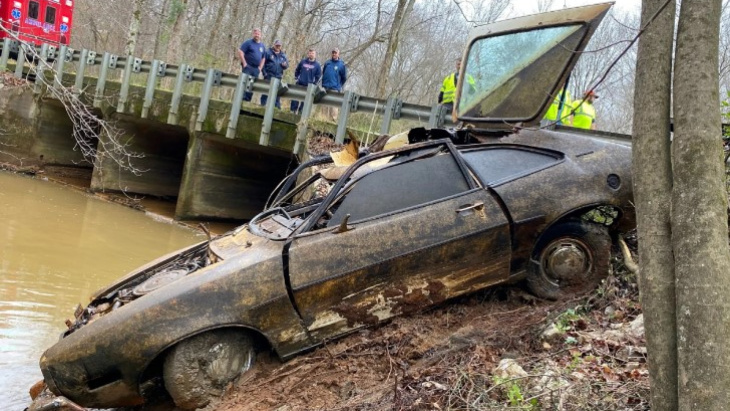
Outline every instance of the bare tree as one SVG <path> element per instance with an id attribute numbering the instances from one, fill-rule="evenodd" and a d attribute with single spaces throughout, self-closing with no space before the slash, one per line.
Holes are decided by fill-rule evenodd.
<path id="1" fill-rule="evenodd" d="M 73 137 L 75 141 L 75 149 L 79 150 L 84 159 L 93 164 L 99 154 L 108 158 L 120 168 L 135 175 L 139 175 L 145 171 L 134 165 L 135 159 L 142 158 L 145 154 L 129 151 L 129 142 L 125 140 L 122 132 L 111 122 L 101 118 L 84 102 L 80 99 L 78 91 L 63 86 L 53 70 L 52 64 L 36 53 L 35 47 L 23 40 L 0 25 L 0 30 L 4 31 L 9 37 L 19 42 L 20 46 L 25 49 L 27 59 L 36 63 L 30 66 L 30 74 L 34 75 L 35 87 L 41 85 L 43 90 L 56 100 L 60 101 L 73 125 Z M 24 87 L 32 87 L 29 82 Z M 123 187 L 119 187 L 120 191 L 125 191 Z M 0 139 L 4 135 L 0 133 Z M 100 167 L 99 162 L 96 167 Z"/>
<path id="2" fill-rule="evenodd" d="M 724 183 L 724 167 L 720 142 L 721 130 L 718 88 L 718 48 L 721 0 L 707 0 L 701 2 L 683 1 L 680 9 L 674 70 L 674 110 L 675 126 L 673 156 L 672 234 L 677 292 L 677 329 L 679 410 L 714 410 L 727 409 L 730 402 L 730 370 L 725 359 L 730 358 L 730 335 L 724 326 L 730 317 L 730 306 L 726 302 L 730 287 L 730 251 L 728 244 L 727 199 Z"/>
<path id="3" fill-rule="evenodd" d="M 587 90 L 593 89 L 597 81 L 606 75 L 601 84 L 596 90 L 600 97 L 596 102 L 597 118 L 597 127 L 602 130 L 630 134 L 632 124 L 635 69 L 636 59 L 636 47 L 629 48 L 607 74 L 607 62 L 615 60 L 624 50 L 628 44 L 638 33 L 639 23 L 636 16 L 619 11 L 612 10 L 596 31 L 586 51 L 584 51 L 571 74 L 569 88 L 574 98 L 582 97 Z"/>
<path id="4" fill-rule="evenodd" d="M 537 8 L 538 12 L 545 12 L 550 11 L 554 3 L 554 0 L 537 0 Z"/>
<path id="5" fill-rule="evenodd" d="M 644 313 L 650 375 L 652 408 L 659 410 L 677 410 L 677 379 L 676 322 L 674 262 L 672 254 L 670 209 L 672 188 L 672 171 L 670 153 L 670 115 L 673 39 L 675 16 L 675 2 L 663 0 L 643 0 L 641 24 L 647 29 L 639 40 L 635 95 L 635 107 L 632 146 L 633 164 L 643 165 L 634 169 L 633 177 L 634 195 L 636 206 L 640 269 L 639 275 L 642 306 Z"/>
<path id="6" fill-rule="evenodd" d="M 412 11 L 414 6 L 415 0 L 398 0 L 394 18 L 392 22 L 385 55 L 377 81 L 377 89 L 376 96 L 382 98 L 386 98 L 386 90 L 395 55 L 398 49 L 401 39 L 401 35 L 404 23 Z"/>
<path id="7" fill-rule="evenodd" d="M 125 49 L 125 55 L 130 56 L 134 55 L 137 44 L 141 22 L 141 17 L 145 0 L 133 0 L 134 7 L 132 15 L 130 21 L 127 39 L 127 43 Z"/>
<path id="8" fill-rule="evenodd" d="M 178 61 L 184 54 L 183 45 L 184 27 L 186 27 L 186 19 L 188 0 L 172 0 L 170 6 L 168 20 L 171 28 L 170 31 L 170 39 L 167 45 L 166 60 L 169 61 Z"/>
<path id="9" fill-rule="evenodd" d="M 511 7 L 511 0 L 494 0 L 487 2 L 468 0 L 453 0 L 458 7 L 464 18 L 468 22 L 474 25 L 478 25 L 491 23 L 497 20 L 506 14 Z"/>

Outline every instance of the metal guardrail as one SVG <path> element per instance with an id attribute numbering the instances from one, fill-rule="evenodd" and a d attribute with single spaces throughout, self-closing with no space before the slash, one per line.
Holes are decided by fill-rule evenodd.
<path id="1" fill-rule="evenodd" d="M 277 78 L 267 82 L 244 74 L 236 75 L 211 68 L 199 69 L 187 64 L 173 65 L 160 60 L 146 61 L 135 57 L 119 56 L 107 52 L 101 53 L 86 49 L 76 50 L 64 45 L 57 47 L 47 44 L 35 47 L 6 37 L 0 44 L 0 71 L 7 69 L 8 61 L 12 58 L 19 62 L 25 62 L 28 55 L 40 56 L 40 60 L 51 63 L 57 80 L 53 87 L 64 87 L 61 83 L 66 63 L 78 63 L 73 91 L 79 96 L 83 91 L 84 72 L 91 66 L 98 66 L 100 70 L 93 96 L 93 105 L 100 108 L 104 95 L 104 90 L 110 70 L 122 70 L 122 82 L 119 97 L 117 111 L 122 112 L 128 101 L 131 75 L 135 73 L 148 73 L 141 118 L 147 118 L 153 102 L 157 80 L 164 77 L 174 77 L 175 81 L 167 123 L 176 124 L 184 83 L 195 82 L 202 83 L 199 108 L 194 130 L 200 131 L 207 115 L 212 92 L 215 87 L 228 87 L 234 89 L 226 136 L 232 139 L 235 135 L 244 92 L 266 93 L 270 96 L 266 106 L 260 140 L 260 144 L 267 145 L 274 115 L 276 95 L 298 100 L 304 102 L 293 152 L 299 153 L 307 134 L 307 121 L 310 117 L 314 104 L 340 108 L 335 141 L 340 143 L 344 142 L 348 117 L 351 113 L 359 111 L 382 115 L 380 134 L 388 134 L 393 119 L 427 120 L 430 128 L 453 124 L 442 106 L 438 105 L 431 107 L 407 103 L 395 97 L 383 100 L 357 94 L 351 91 L 322 95 L 321 89 L 313 85 L 306 87 L 281 83 Z M 16 64 L 15 76 L 19 78 L 23 76 L 23 64 Z M 45 70 L 42 64 L 35 63 L 38 75 L 42 75 Z M 40 92 L 40 85 L 36 82 L 36 92 Z"/>

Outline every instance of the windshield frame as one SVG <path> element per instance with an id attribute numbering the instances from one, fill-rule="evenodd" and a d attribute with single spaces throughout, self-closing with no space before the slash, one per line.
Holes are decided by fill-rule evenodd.
<path id="1" fill-rule="evenodd" d="M 460 81 L 457 86 L 455 99 L 454 112 L 457 119 L 464 122 L 475 123 L 489 124 L 489 129 L 512 129 L 517 122 L 524 126 L 530 126 L 537 125 L 544 115 L 555 95 L 564 84 L 582 52 L 600 23 L 614 3 L 610 2 L 566 9 L 505 20 L 474 28 L 464 52 L 459 77 L 461 79 L 468 75 L 468 57 L 478 41 L 489 38 L 505 36 L 557 27 L 570 26 L 580 26 L 577 31 L 585 29 L 571 57 L 555 76 L 555 80 L 544 97 L 535 114 L 530 117 L 505 116 L 501 117 L 478 117 L 470 115 L 474 111 L 465 112 L 461 106 L 461 96 L 469 82 L 465 81 Z M 549 55 L 549 50 L 541 56 Z"/>

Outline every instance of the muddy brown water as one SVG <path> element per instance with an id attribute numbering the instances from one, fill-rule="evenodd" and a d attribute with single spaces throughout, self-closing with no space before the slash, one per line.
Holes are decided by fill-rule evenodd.
<path id="1" fill-rule="evenodd" d="M 155 218 L 150 214 L 100 200 L 92 196 L 49 181 L 0 172 L 0 410 L 23 410 L 29 403 L 28 387 L 42 378 L 38 365 L 42 352 L 56 341 L 65 327 L 64 320 L 72 316 L 77 303 L 85 304 L 93 292 L 148 261 L 170 251 L 181 248 L 205 238 L 199 231 L 183 227 L 164 218 Z"/>

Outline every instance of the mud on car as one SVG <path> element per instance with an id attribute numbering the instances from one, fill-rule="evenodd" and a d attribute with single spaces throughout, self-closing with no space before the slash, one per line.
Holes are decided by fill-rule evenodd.
<path id="1" fill-rule="evenodd" d="M 413 129 L 399 148 L 363 151 L 353 165 L 336 167 L 329 156 L 303 163 L 276 188 L 265 210 L 234 231 L 157 259 L 96 293 L 88 306 L 78 309 L 61 339 L 44 353 L 40 361 L 45 383 L 53 394 L 87 407 L 114 407 L 140 404 L 165 391 L 182 410 L 203 407 L 229 383 L 252 366 L 257 349 L 270 349 L 285 360 L 329 340 L 398 315 L 418 311 L 457 296 L 497 284 L 525 279 L 531 291 L 543 298 L 557 298 L 593 287 L 607 274 L 612 235 L 633 223 L 630 147 L 589 136 L 530 128 L 538 123 L 574 65 L 578 54 L 611 4 L 582 7 L 500 22 L 476 29 L 467 48 L 460 78 L 472 77 L 475 88 L 457 93 L 456 113 L 463 125 L 455 130 Z"/>

